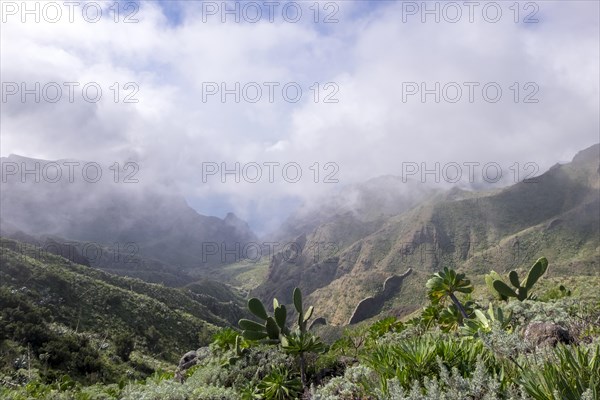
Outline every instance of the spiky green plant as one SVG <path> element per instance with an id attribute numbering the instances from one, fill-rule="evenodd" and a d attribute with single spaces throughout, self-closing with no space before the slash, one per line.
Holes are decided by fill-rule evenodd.
<path id="1" fill-rule="evenodd" d="M 440 314 L 440 306 L 430 305 L 423 309 L 420 319 L 418 319 L 418 323 L 423 326 L 426 330 L 433 326 L 434 323 L 439 320 Z"/>
<path id="2" fill-rule="evenodd" d="M 493 354 L 485 347 L 481 341 L 470 338 L 455 338 L 427 334 L 420 336 L 407 338 L 396 343 L 379 345 L 372 349 L 363 359 L 365 364 L 371 368 L 379 375 L 381 391 L 387 393 L 387 385 L 389 380 L 395 378 L 403 388 L 408 389 L 417 381 L 422 381 L 424 377 L 432 378 L 438 376 L 440 362 L 449 369 L 456 368 L 466 375 L 474 371 L 478 358 L 488 365 L 494 365 Z"/>
<path id="3" fill-rule="evenodd" d="M 327 347 L 321 342 L 320 338 L 309 332 L 303 332 L 297 330 L 289 335 L 282 336 L 282 348 L 285 352 L 298 358 L 300 366 L 300 371 L 301 381 L 304 387 L 307 383 L 306 372 L 306 364 L 305 357 L 306 353 L 321 353 L 327 350 Z"/>
<path id="4" fill-rule="evenodd" d="M 248 353 L 248 349 L 243 346 L 243 337 L 238 335 L 235 340 L 234 351 L 234 355 L 228 359 L 227 364 L 229 365 L 233 365 L 245 355 Z"/>
<path id="5" fill-rule="evenodd" d="M 236 341 L 240 334 L 234 330 L 230 328 L 223 328 L 218 331 L 212 336 L 212 343 L 218 348 L 224 351 L 231 350 L 229 349 L 234 349 L 236 345 Z"/>
<path id="6" fill-rule="evenodd" d="M 567 297 L 572 295 L 572 293 L 570 289 L 567 289 L 564 285 L 560 285 L 559 288 L 560 294 L 561 292 L 561 297 Z"/>
<path id="7" fill-rule="evenodd" d="M 594 349 L 585 349 L 580 346 L 575 347 L 560 345 L 554 350 L 557 360 L 547 360 L 542 366 L 534 368 L 526 368 L 523 372 L 521 383 L 527 394 L 537 400 L 553 400 L 558 398 L 566 400 L 577 400 L 582 399 L 584 393 L 594 399 L 600 399 L 600 345 L 596 345 Z"/>
<path id="8" fill-rule="evenodd" d="M 294 306 L 298 314 L 298 327 L 301 333 L 307 333 L 307 324 L 309 320 L 312 316 L 314 311 L 314 307 L 312 306 L 309 307 L 306 312 L 303 309 L 302 296 L 301 292 L 299 288 L 295 288 L 293 292 L 293 300 Z"/>
<path id="9" fill-rule="evenodd" d="M 519 277 L 517 272 L 513 270 L 508 275 L 510 283 L 514 286 L 515 289 L 512 288 L 501 279 L 495 277 L 496 273 L 492 271 L 489 276 L 490 278 L 486 277 L 486 283 L 490 280 L 492 281 L 493 294 L 498 297 L 504 300 L 508 300 L 508 298 L 516 298 L 520 301 L 522 301 L 532 297 L 530 293 L 533 286 L 546 271 L 548 267 L 548 260 L 544 257 L 540 257 L 534 264 L 523 281 L 519 282 Z"/>
<path id="10" fill-rule="evenodd" d="M 257 385 L 259 399 L 272 400 L 285 400 L 298 398 L 302 391 L 302 386 L 300 381 L 295 377 L 290 377 L 289 371 L 283 368 L 275 368 L 269 375 L 265 376 L 261 382 Z"/>

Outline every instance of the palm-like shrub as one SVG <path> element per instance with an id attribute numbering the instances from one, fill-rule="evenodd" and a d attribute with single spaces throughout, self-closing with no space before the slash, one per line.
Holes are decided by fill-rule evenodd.
<path id="1" fill-rule="evenodd" d="M 318 337 L 309 332 L 302 332 L 298 330 L 282 338 L 282 349 L 287 353 L 298 358 L 300 365 L 300 372 L 302 385 L 305 386 L 307 382 L 306 377 L 306 367 L 305 354 L 310 353 L 321 353 L 325 351 L 326 347 Z"/>
<path id="2" fill-rule="evenodd" d="M 428 289 L 428 296 L 433 304 L 443 304 L 448 297 L 461 314 L 463 318 L 470 318 L 469 317 L 464 307 L 455 295 L 456 292 L 467 294 L 473 292 L 473 287 L 471 284 L 470 280 L 466 279 L 465 275 L 461 273 L 460 274 L 453 270 L 445 267 L 444 270 L 435 274 L 427 281 L 426 286 Z"/>
<path id="3" fill-rule="evenodd" d="M 223 328 L 218 331 L 212 336 L 212 344 L 219 349 L 223 351 L 232 350 L 230 349 L 235 349 L 236 345 L 236 341 L 239 335 L 236 331 L 230 328 Z"/>
<path id="4" fill-rule="evenodd" d="M 300 365 L 301 384 L 305 387 L 307 383 L 306 376 L 306 370 L 305 353 L 319 353 L 325 351 L 326 347 L 319 338 L 308 331 L 307 324 L 313 313 L 314 308 L 311 305 L 306 312 L 304 312 L 301 292 L 299 288 L 295 288 L 293 295 L 294 306 L 298 314 L 298 325 L 295 331 L 282 337 L 281 342 L 283 350 L 289 354 L 296 356 L 298 358 Z"/>
<path id="5" fill-rule="evenodd" d="M 468 319 L 465 319 L 459 310 L 455 305 L 451 305 L 446 308 L 439 311 L 438 321 L 440 326 L 441 330 L 445 332 L 449 332 L 456 331 L 463 326 Z M 475 307 L 475 303 L 472 301 L 466 301 L 463 306 L 465 313 L 470 316 L 474 315 Z"/>

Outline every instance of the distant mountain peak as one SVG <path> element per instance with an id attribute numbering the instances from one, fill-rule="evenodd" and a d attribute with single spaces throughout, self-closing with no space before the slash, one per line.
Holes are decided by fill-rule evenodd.
<path id="1" fill-rule="evenodd" d="M 598 143 L 578 152 L 574 157 L 572 161 L 575 164 L 580 164 L 592 162 L 597 162 L 600 157 L 600 143 Z"/>
<path id="2" fill-rule="evenodd" d="M 0 216 L 3 230 L 19 231 L 36 236 L 53 235 L 70 240 L 108 245 L 117 242 L 120 247 L 133 243 L 135 247 L 135 255 L 143 258 L 154 259 L 178 268 L 197 268 L 203 265 L 222 264 L 223 260 L 219 251 L 211 247 L 216 243 L 232 246 L 236 244 L 256 241 L 256 236 L 245 222 L 230 212 L 224 219 L 202 215 L 189 206 L 185 198 L 173 190 L 152 182 L 133 185 L 117 184 L 113 179 L 112 170 L 106 168 L 103 180 L 91 182 L 82 175 L 81 169 L 75 171 L 74 179 L 70 181 L 65 176 L 56 184 L 45 179 L 30 179 L 24 183 L 16 173 L 10 179 L 2 183 Z M 59 163 L 66 160 L 39 160 L 12 154 L 8 157 L 2 157 L 2 162 L 25 163 L 27 170 L 33 170 L 34 164 Z"/>
<path id="3" fill-rule="evenodd" d="M 466 190 L 456 187 L 443 191 L 428 190 L 419 185 L 409 186 L 387 184 L 398 180 L 393 177 L 383 177 L 341 192 L 341 196 L 356 193 L 351 204 L 356 214 L 343 214 L 349 207 L 330 207 L 321 212 L 309 213 L 288 219 L 287 236 L 304 234 L 306 244 L 301 246 L 307 254 L 321 243 L 329 243 L 315 258 L 311 254 L 290 262 L 281 254 L 276 254 L 271 261 L 266 281 L 253 290 L 251 294 L 265 300 L 275 297 L 289 301 L 289 287 L 300 286 L 306 298 L 329 323 L 335 325 L 345 324 L 356 310 L 359 298 L 376 299 L 382 284 L 392 275 L 398 275 L 410 268 L 415 272 L 409 276 L 399 294 L 385 301 L 385 306 L 371 300 L 365 304 L 378 307 L 372 316 L 382 310 L 400 310 L 404 316 L 421 307 L 426 277 L 445 266 L 451 265 L 469 274 L 482 275 L 491 269 L 502 270 L 521 267 L 542 256 L 551 259 L 554 273 L 567 275 L 598 270 L 599 205 L 600 201 L 599 180 L 595 173 L 600 162 L 600 145 L 596 144 L 578 153 L 570 163 L 558 164 L 532 181 L 516 183 L 507 187 L 481 190 Z M 384 209 L 397 212 L 382 215 Z M 362 213 L 368 218 L 355 218 Z"/>
<path id="4" fill-rule="evenodd" d="M 227 221 L 242 221 L 232 212 L 228 212 L 224 220 Z"/>

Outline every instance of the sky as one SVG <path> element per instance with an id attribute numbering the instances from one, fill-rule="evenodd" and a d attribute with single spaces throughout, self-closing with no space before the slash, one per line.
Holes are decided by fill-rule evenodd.
<path id="1" fill-rule="evenodd" d="M 479 2 L 344 1 L 216 2 L 184 1 L 82 1 L 67 7 L 62 1 L 26 2 L 1 0 L 0 67 L 2 86 L 0 133 L 0 156 L 15 154 L 34 158 L 92 160 L 107 168 L 115 163 L 135 162 L 140 183 L 180 192 L 199 213 L 222 217 L 231 210 L 260 232 L 274 227 L 299 204 L 323 198 L 323 194 L 382 175 L 406 176 L 429 184 L 506 185 L 543 172 L 557 162 L 569 161 L 578 151 L 600 141 L 599 112 L 599 2 L 593 1 Z"/>

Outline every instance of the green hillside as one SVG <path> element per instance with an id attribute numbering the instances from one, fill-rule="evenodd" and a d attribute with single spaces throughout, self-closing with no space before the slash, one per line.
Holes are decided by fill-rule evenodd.
<path id="1" fill-rule="evenodd" d="M 291 261 L 282 254 L 276 255 L 271 263 L 267 280 L 252 293 L 261 298 L 277 297 L 289 302 L 290 287 L 299 286 L 309 294 L 308 299 L 331 325 L 347 324 L 359 300 L 377 295 L 385 280 L 392 276 L 401 274 L 409 268 L 413 270 L 384 309 L 399 315 L 405 315 L 421 307 L 423 303 L 423 285 L 428 275 L 444 267 L 455 268 L 475 276 L 484 274 L 494 269 L 500 272 L 523 268 L 543 255 L 553 264 L 553 276 L 600 275 L 600 222 L 599 145 L 595 145 L 576 154 L 571 163 L 555 166 L 533 181 L 521 182 L 503 189 L 489 192 L 467 192 L 454 189 L 445 193 L 435 193 L 414 207 L 389 218 L 373 232 L 368 229 L 373 222 L 365 222 L 356 214 L 348 213 L 329 220 L 298 237 L 297 241 L 302 247 L 301 255 Z M 310 249 L 322 247 L 328 243 L 330 251 L 322 251 L 316 260 Z"/>
<path id="2" fill-rule="evenodd" d="M 198 349 L 196 364 L 174 379 L 173 369 L 138 381 L 128 374 L 117 384 L 81 385 L 64 376 L 46 383 L 22 370 L 23 384 L 0 381 L 0 397 L 9 400 L 42 399 L 65 400 L 138 400 L 145 399 L 168 400 L 284 400 L 301 399 L 324 400 L 462 400 L 466 399 L 507 400 L 594 400 L 600 397 L 600 298 L 597 289 L 600 277 L 576 277 L 560 278 L 542 277 L 550 264 L 543 257 L 534 264 L 544 267 L 536 273 L 527 270 L 526 287 L 532 297 L 489 300 L 492 291 L 478 279 L 446 269 L 428 275 L 422 298 L 428 306 L 403 320 L 392 317 L 359 323 L 343 330 L 330 325 L 314 329 L 307 323 L 321 319 L 311 308 L 305 310 L 301 291 L 294 289 L 294 305 L 288 310 L 276 302 L 272 317 L 258 298 L 247 302 L 252 320 L 239 320 L 239 330 L 223 329 L 216 334 L 209 346 Z M 86 355 L 80 368 L 95 368 L 93 350 L 85 348 L 77 351 Z M 454 310 L 464 309 L 464 316 Z"/>
<path id="3" fill-rule="evenodd" d="M 33 246 L 2 238 L 0 244 L 2 253 L 0 265 L 0 352 L 0 373 L 4 380 L 18 382 L 35 374 L 49 381 L 65 374 L 74 379 L 89 382 L 117 382 L 122 379 L 142 377 L 164 368 L 171 368 L 183 353 L 207 344 L 218 327 L 229 326 L 246 314 L 240 296 L 224 285 L 212 286 L 208 289 L 210 282 L 199 283 L 192 289 L 173 289 L 135 279 L 116 276 L 90 267 L 75 264 L 64 258 L 44 252 Z"/>
<path id="4" fill-rule="evenodd" d="M 458 391 L 449 398 L 553 399 L 546 394 L 557 390 L 564 399 L 595 399 L 600 392 L 599 355 L 600 213 L 598 144 L 579 153 L 570 163 L 553 167 L 534 182 L 522 182 L 500 190 L 476 193 L 455 188 L 446 192 L 422 191 L 417 198 L 403 199 L 398 209 L 387 206 L 408 194 L 396 188 L 392 197 L 377 198 L 377 191 L 399 180 L 388 178 L 370 183 L 356 209 L 344 208 L 342 198 L 333 201 L 335 212 L 310 214 L 290 219 L 284 235 L 295 232 L 295 246 L 255 263 L 243 261 L 171 274 L 179 268 L 141 257 L 133 269 L 119 257 L 120 262 L 61 256 L 69 244 L 58 241 L 55 254 L 39 250 L 52 237 L 26 238 L 31 244 L 0 238 L 0 396 L 12 399 L 161 399 L 186 400 L 261 399 L 313 398 L 318 399 L 403 399 L 440 398 L 437 386 Z M 521 278 L 542 255 L 551 266 L 535 286 L 535 296 L 524 300 L 499 301 L 485 284 L 485 275 L 493 269 L 506 278 L 510 269 Z M 463 316 L 443 302 L 435 302 L 429 283 L 445 266 L 467 275 L 469 289 L 458 296 L 467 310 Z M 524 342 L 529 327 L 538 322 L 558 324 L 572 335 L 562 345 L 548 351 Z M 183 385 L 172 379 L 180 356 L 197 348 L 200 362 L 184 374 L 187 380 Z M 290 325 L 267 341 L 254 340 L 261 332 L 242 333 L 238 320 L 256 316 L 267 324 L 245 321 L 242 329 L 273 331 L 273 323 Z M 514 316 L 508 325 L 488 322 L 488 304 Z M 287 312 L 268 322 L 273 296 L 289 306 Z M 314 306 L 315 328 L 296 320 L 295 311 L 310 319 L 314 311 L 302 312 L 301 301 Z M 267 308 L 253 306 L 252 316 L 246 308 L 247 297 L 261 297 Z M 291 297 L 295 286 L 302 288 L 304 300 Z M 175 288 L 141 280 L 137 277 L 180 286 Z M 288 395 L 271 395 L 285 386 Z M 581 365 L 567 365 L 574 356 Z M 559 369 L 552 367 L 558 358 L 563 363 Z"/>

